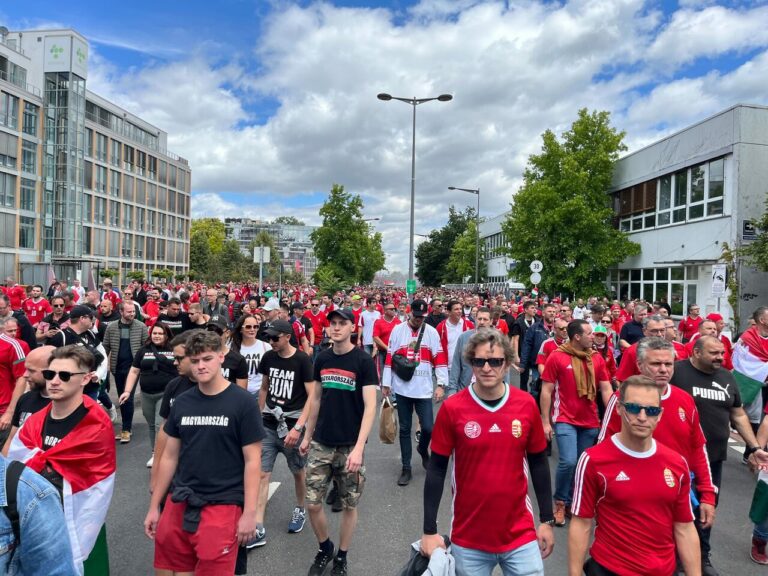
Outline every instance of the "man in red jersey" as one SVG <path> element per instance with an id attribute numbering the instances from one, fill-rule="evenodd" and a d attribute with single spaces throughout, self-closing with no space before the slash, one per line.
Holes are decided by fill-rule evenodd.
<path id="1" fill-rule="evenodd" d="M 567 508 L 571 501 L 573 489 L 573 476 L 578 458 L 586 448 L 593 445 L 600 428 L 596 399 L 598 394 L 602 395 L 604 406 L 608 403 L 613 392 L 605 362 L 602 357 L 593 350 L 593 330 L 588 321 L 583 319 L 570 322 L 567 328 L 569 342 L 562 345 L 548 357 L 543 373 L 540 405 L 545 434 L 550 441 L 554 435 L 558 445 L 559 459 L 555 482 L 555 525 L 564 527 Z"/>
<path id="2" fill-rule="evenodd" d="M 687 343 L 698 330 L 700 324 L 703 320 L 699 313 L 700 312 L 700 308 L 698 304 L 690 304 L 688 307 L 688 315 L 680 321 L 678 330 L 682 343 Z"/>
<path id="3" fill-rule="evenodd" d="M 676 325 L 675 321 L 668 317 L 664 317 L 665 325 L 665 333 L 664 338 L 673 345 L 675 353 L 676 360 L 683 360 L 689 357 L 685 345 L 678 341 Z"/>
<path id="4" fill-rule="evenodd" d="M 640 374 L 637 362 L 637 349 L 640 341 L 633 344 L 624 350 L 621 360 L 616 373 L 616 379 L 621 382 L 627 379 L 631 376 Z M 661 315 L 645 316 L 642 323 L 644 337 L 664 337 L 666 333 L 665 319 Z"/>
<path id="5" fill-rule="evenodd" d="M 31 292 L 31 297 L 23 302 L 22 308 L 32 326 L 36 329 L 39 322 L 48 314 L 52 313 L 52 308 L 49 302 L 42 297 L 43 289 L 41 285 L 33 285 Z"/>
<path id="6" fill-rule="evenodd" d="M 687 575 L 702 575 L 699 546 L 690 499 L 690 474 L 685 458 L 655 439 L 654 433 L 662 413 L 661 390 L 652 379 L 634 375 L 622 383 L 619 392 L 619 412 L 622 423 L 621 430 L 606 441 L 586 450 L 579 460 L 576 473 L 571 525 L 569 531 L 569 576 L 587 575 L 650 576 L 674 574 L 676 567 L 676 551 Z M 589 560 L 584 563 L 594 517 L 597 526 Z"/>
<path id="7" fill-rule="evenodd" d="M 315 295 L 310 302 L 310 310 L 305 315 L 310 321 L 313 327 L 314 337 L 313 354 L 312 359 L 314 360 L 321 350 L 320 346 L 326 334 L 326 329 L 330 325 L 325 312 L 320 309 L 320 301 Z"/>
<path id="8" fill-rule="evenodd" d="M 638 365 L 640 374 L 653 380 L 659 388 L 661 396 L 661 405 L 668 413 L 655 427 L 654 438 L 685 458 L 694 476 L 694 483 L 700 503 L 700 519 L 703 527 L 707 528 L 712 526 L 715 516 L 716 489 L 713 483 L 707 452 L 706 441 L 701 425 L 698 411 L 692 397 L 683 390 L 669 384 L 674 372 L 675 355 L 672 344 L 660 338 L 653 337 L 642 340 L 638 350 Z M 611 398 L 607 406 L 598 442 L 601 442 L 619 432 L 621 428 L 621 417 L 618 410 L 620 401 L 618 393 Z"/>
<path id="9" fill-rule="evenodd" d="M 375 357 L 378 357 L 377 366 L 380 375 L 382 374 L 384 367 L 390 336 L 394 327 L 401 323 L 396 315 L 396 308 L 393 302 L 387 301 L 384 305 L 383 309 L 384 313 L 382 318 L 377 319 L 374 324 L 373 332 L 374 348 L 376 351 Z"/>
<path id="10" fill-rule="evenodd" d="M 437 516 L 450 456 L 454 459 L 453 488 L 452 554 L 455 560 L 457 576 L 490 575 L 496 565 L 500 565 L 505 576 L 517 574 L 544 575 L 542 558 L 549 556 L 554 545 L 550 475 L 546 455 L 546 441 L 535 401 L 529 394 L 507 385 L 503 380 L 516 355 L 508 339 L 495 329 L 477 331 L 469 340 L 463 352 L 466 360 L 472 365 L 475 382 L 446 400 L 438 413 L 432 436 L 432 454 L 428 465 L 424 493 L 424 523 L 421 550 L 428 557 L 437 549 L 445 546 L 443 539 L 437 532 Z M 538 501 L 540 525 L 536 528 L 528 496 L 528 477 L 525 470 L 525 459 Z"/>
<path id="11" fill-rule="evenodd" d="M 567 330 L 568 322 L 562 318 L 556 318 L 553 324 L 553 336 L 543 342 L 538 352 L 536 359 L 536 363 L 538 367 L 539 373 L 543 373 L 546 361 L 552 353 L 558 349 L 561 345 L 567 341 Z"/>

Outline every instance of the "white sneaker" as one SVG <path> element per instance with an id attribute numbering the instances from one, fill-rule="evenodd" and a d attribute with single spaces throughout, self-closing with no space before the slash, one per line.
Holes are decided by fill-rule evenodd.
<path id="1" fill-rule="evenodd" d="M 117 410 L 115 406 L 114 407 L 114 403 L 107 411 L 112 422 L 116 422 L 117 418 Z"/>
<path id="2" fill-rule="evenodd" d="M 147 461 L 146 466 L 147 468 L 151 468 L 153 467 L 154 459 L 154 454 L 152 454 L 151 458 Z"/>

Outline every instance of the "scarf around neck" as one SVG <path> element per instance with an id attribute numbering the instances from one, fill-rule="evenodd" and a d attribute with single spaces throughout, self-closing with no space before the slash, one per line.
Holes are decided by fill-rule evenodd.
<path id="1" fill-rule="evenodd" d="M 581 398 L 586 398 L 590 401 L 596 400 L 596 391 L 595 372 L 592 358 L 593 350 L 579 351 L 573 348 L 570 342 L 565 342 L 558 347 L 558 350 L 570 356 L 578 395 Z"/>

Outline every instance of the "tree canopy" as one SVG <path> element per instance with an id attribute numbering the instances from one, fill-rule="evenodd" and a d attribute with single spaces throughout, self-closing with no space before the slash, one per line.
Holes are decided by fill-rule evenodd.
<path id="1" fill-rule="evenodd" d="M 322 218 L 322 225 L 312 232 L 311 236 L 318 264 L 318 275 L 325 277 L 336 277 L 346 284 L 355 284 L 372 282 L 375 273 L 384 268 L 385 257 L 381 244 L 382 239 L 381 234 L 372 230 L 372 226 L 363 220 L 363 203 L 359 195 L 354 195 L 345 191 L 342 185 L 334 184 L 327 199 L 321 208 L 319 213 Z"/>
<path id="2" fill-rule="evenodd" d="M 476 266 L 477 230 L 477 220 L 473 218 L 468 221 L 465 231 L 457 237 L 450 252 L 450 256 L 446 265 L 446 272 L 445 283 L 463 283 L 469 277 L 469 282 L 474 282 Z M 486 267 L 482 259 L 478 264 L 478 282 L 484 282 Z"/>
<path id="3" fill-rule="evenodd" d="M 757 234 L 756 239 L 748 243 L 743 244 L 739 250 L 739 255 L 743 257 L 750 266 L 762 271 L 768 272 L 768 200 L 766 200 L 766 210 L 760 219 L 754 221 L 755 228 L 757 229 Z"/>
<path id="4" fill-rule="evenodd" d="M 457 255 L 449 270 L 449 263 L 457 240 L 464 235 L 468 228 L 470 223 L 476 220 L 475 209 L 469 206 L 463 211 L 457 211 L 454 206 L 449 206 L 448 222 L 440 229 L 431 231 L 427 240 L 419 244 L 415 252 L 416 266 L 416 274 L 423 285 L 430 286 L 438 286 L 445 283 L 461 282 L 466 273 L 462 275 L 459 270 L 464 268 L 460 265 L 460 259 Z M 472 240 L 472 250 L 471 261 L 472 270 L 471 274 L 474 279 L 474 240 Z M 485 269 L 482 262 L 481 269 Z"/>
<path id="5" fill-rule="evenodd" d="M 563 134 L 561 140 L 550 130 L 543 132 L 541 153 L 530 156 L 524 174 L 524 183 L 513 199 L 510 214 L 502 225 L 508 247 L 508 254 L 519 263 L 513 274 L 518 280 L 527 281 L 530 261 L 541 260 L 544 266 L 541 286 L 549 292 L 562 291 L 576 293 L 601 293 L 605 291 L 604 282 L 607 272 L 627 258 L 640 252 L 639 245 L 630 241 L 627 234 L 613 227 L 614 214 L 608 193 L 614 167 L 620 152 L 626 150 L 623 140 L 625 135 L 610 125 L 610 115 L 607 111 L 590 112 L 582 108 L 570 129 Z"/>
<path id="6" fill-rule="evenodd" d="M 305 224 L 304 222 L 293 216 L 279 216 L 273 220 L 272 224 L 293 225 L 304 226 Z"/>

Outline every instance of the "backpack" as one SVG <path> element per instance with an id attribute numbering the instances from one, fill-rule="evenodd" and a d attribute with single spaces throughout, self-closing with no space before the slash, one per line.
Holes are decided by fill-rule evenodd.
<path id="1" fill-rule="evenodd" d="M 20 544 L 20 520 L 17 505 L 17 491 L 20 478 L 25 468 L 25 464 L 19 461 L 9 461 L 6 470 L 6 482 L 5 482 L 7 497 L 7 504 L 2 508 L 11 524 L 15 540 L 15 546 L 14 550 L 18 548 Z"/>

